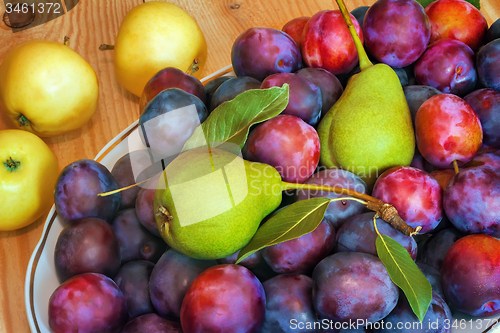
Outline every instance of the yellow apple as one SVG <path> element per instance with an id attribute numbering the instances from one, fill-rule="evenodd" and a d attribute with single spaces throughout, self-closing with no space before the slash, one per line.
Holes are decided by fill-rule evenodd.
<path id="1" fill-rule="evenodd" d="M 0 109 L 7 113 L 17 128 L 27 130 L 43 137 L 49 137 L 65 133 L 76 129 L 84 125 L 94 114 L 97 106 L 98 94 L 98 82 L 96 74 L 92 67 L 76 52 L 64 44 L 49 41 L 37 40 L 32 40 L 17 45 L 8 52 L 0 66 Z"/>
<path id="2" fill-rule="evenodd" d="M 114 45 L 114 69 L 117 80 L 127 90 L 140 97 L 147 82 L 158 72 L 167 67 L 174 67 L 199 78 L 206 61 L 207 53 L 207 45 L 203 33 L 193 18 L 182 9 L 170 3 L 162 1 L 149 1 L 135 7 L 127 13 L 120 26 Z"/>
<path id="3" fill-rule="evenodd" d="M 57 158 L 43 140 L 30 132 L 12 129 L 13 130 L 0 130 L 0 231 L 16 230 L 32 223 L 42 216 L 46 212 L 53 202 L 55 186 L 59 172 Z"/>

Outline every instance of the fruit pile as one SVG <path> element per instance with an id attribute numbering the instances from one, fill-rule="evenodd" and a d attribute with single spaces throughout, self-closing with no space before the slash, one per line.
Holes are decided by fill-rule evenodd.
<path id="1" fill-rule="evenodd" d="M 54 196 L 57 213 L 67 224 L 57 239 L 53 260 L 60 283 L 48 303 L 49 323 L 52 332 L 264 332 L 446 332 L 488 328 L 481 318 L 500 314 L 500 53 L 500 19 L 489 27 L 479 10 L 464 0 L 436 0 L 424 9 L 416 0 L 381 0 L 348 13 L 342 1 L 338 0 L 340 10 L 326 10 L 287 22 L 281 30 L 263 27 L 247 29 L 235 41 L 230 54 L 235 76 L 221 76 L 203 84 L 195 77 L 173 66 L 162 69 L 145 81 L 141 70 L 140 80 L 121 79 L 126 88 L 140 95 L 139 135 L 147 149 L 132 151 L 121 157 L 110 170 L 94 160 L 82 159 L 64 167 L 56 182 Z M 475 317 L 469 321 L 454 321 L 452 314 L 460 312 Z M 145 4 L 137 6 L 133 13 L 140 13 Z M 123 36 L 114 48 L 123 47 Z M 116 59 L 115 70 L 123 70 Z M 386 257 L 397 257 L 391 265 Z M 414 266 L 418 274 L 408 274 Z M 16 169 L 15 160 L 7 166 Z"/>

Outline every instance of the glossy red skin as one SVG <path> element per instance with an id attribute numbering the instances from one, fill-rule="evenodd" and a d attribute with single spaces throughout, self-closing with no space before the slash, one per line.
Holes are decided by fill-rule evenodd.
<path id="1" fill-rule="evenodd" d="M 262 89 L 266 89 L 272 87 L 282 87 L 285 83 L 289 85 L 289 101 L 282 113 L 299 117 L 307 123 L 314 126 L 319 122 L 321 114 L 322 104 L 322 94 L 319 87 L 306 77 L 292 73 L 278 73 L 269 76 L 264 79 L 260 87 Z"/>
<path id="2" fill-rule="evenodd" d="M 496 90 L 488 88 L 483 88 L 473 92 L 464 97 L 464 99 L 474 110 L 478 116 L 481 122 L 483 130 L 483 144 L 493 148 L 500 149 L 500 92 Z"/>
<path id="3" fill-rule="evenodd" d="M 436 179 L 443 190 L 443 192 L 449 182 L 453 177 L 455 173 L 454 169 L 439 169 L 432 171 L 430 174 Z"/>
<path id="4" fill-rule="evenodd" d="M 180 323 L 175 322 L 165 319 L 161 317 L 155 313 L 149 313 L 133 319 L 126 324 L 123 329 L 120 333 L 182 333 L 182 329 Z"/>
<path id="5" fill-rule="evenodd" d="M 311 17 L 304 28 L 301 48 L 304 61 L 308 67 L 316 67 L 323 68 L 336 75 L 350 72 L 355 67 L 358 62 L 358 56 L 353 39 L 341 14 L 340 10 L 324 10 L 318 12 Z M 363 35 L 358 22 L 354 16 L 350 14 L 351 20 L 362 43 L 363 41 Z"/>
<path id="6" fill-rule="evenodd" d="M 415 63 L 414 72 L 416 80 L 418 84 L 431 86 L 444 93 L 450 93 L 463 96 L 471 92 L 475 89 L 477 82 L 477 73 L 475 65 L 475 55 L 471 48 L 459 41 L 451 39 L 440 39 L 430 45 L 419 59 Z"/>
<path id="7" fill-rule="evenodd" d="M 335 243 L 336 234 L 335 229 L 329 221 L 324 219 L 315 230 L 298 238 L 290 240 L 264 248 L 261 253 L 268 265 L 277 273 L 297 273 L 295 274 L 307 273 L 314 268 L 314 266 L 331 253 Z"/>
<path id="8" fill-rule="evenodd" d="M 415 130 L 418 148 L 423 157 L 433 165 L 440 168 L 446 168 L 451 166 L 453 161 L 457 160 L 459 167 L 472 160 L 480 148 L 482 141 L 482 127 L 479 119 L 474 111 L 464 100 L 457 96 L 450 94 L 441 94 L 432 97 L 422 104 L 417 112 L 415 122 Z"/>
<path id="9" fill-rule="evenodd" d="M 85 218 L 74 222 L 63 229 L 60 234 L 56 243 L 54 254 L 54 260 L 56 272 L 61 283 L 76 275 L 84 273 L 100 273 L 110 277 L 114 278 L 120 269 L 121 261 L 120 247 L 118 239 L 111 227 L 108 223 L 100 219 L 94 218 Z"/>
<path id="10" fill-rule="evenodd" d="M 429 174 L 419 169 L 411 167 L 394 167 L 381 174 L 375 183 L 373 190 L 372 195 L 386 203 L 392 204 L 397 210 L 402 219 L 409 225 L 414 228 L 422 226 L 420 233 L 427 233 L 432 231 L 440 222 L 443 216 L 442 199 L 443 190 L 436 179 Z"/>
<path id="11" fill-rule="evenodd" d="M 181 70 L 173 67 L 168 67 L 161 70 L 150 79 L 145 86 L 139 102 L 139 109 L 141 112 L 148 103 L 160 92 L 165 89 L 172 88 L 178 88 L 196 96 L 203 102 L 205 103 L 206 99 L 204 86 L 198 78 L 185 73 Z"/>
<path id="12" fill-rule="evenodd" d="M 500 170 L 489 166 L 478 166 L 461 170 L 458 174 L 453 177 L 444 192 L 443 201 L 443 207 L 446 214 L 455 227 L 464 233 L 468 234 L 473 233 L 482 233 L 491 235 L 496 237 L 500 237 Z"/>
<path id="13" fill-rule="evenodd" d="M 500 279 L 500 240 L 488 235 L 479 234 L 475 235 L 468 235 L 456 241 L 449 249 L 444 259 L 441 270 L 442 278 L 442 284 L 445 295 L 449 304 L 461 311 L 471 315 L 481 317 L 493 315 L 500 313 L 500 290 L 498 282 Z"/>
<path id="14" fill-rule="evenodd" d="M 278 170 L 284 182 L 302 183 L 313 174 L 319 162 L 320 148 L 319 136 L 313 127 L 297 117 L 289 115 L 279 115 L 257 126 L 249 135 L 246 143 L 243 149 L 243 155 L 245 159 L 269 164 Z"/>
<path id="15" fill-rule="evenodd" d="M 418 2 L 411 0 L 378 0 L 367 10 L 363 23 L 363 35 L 367 50 L 379 61 L 394 67 L 404 67 L 409 65 L 416 61 L 424 52 L 429 42 L 431 34 L 431 27 L 427 16 L 424 9 Z"/>
<path id="16" fill-rule="evenodd" d="M 301 45 L 301 39 L 304 28 L 307 22 L 310 18 L 311 17 L 299 17 L 289 21 L 283 26 L 281 30 L 290 36 L 296 43 L 299 47 L 300 49 Z"/>
<path id="17" fill-rule="evenodd" d="M 115 283 L 109 278 L 103 275 L 95 273 L 86 273 L 74 277 L 62 284 L 54 291 L 49 300 L 48 313 L 49 311 L 49 323 L 52 333 L 65 333 L 69 332 L 90 333 L 96 332 L 111 333 L 118 333 L 125 324 L 127 319 L 127 313 L 125 299 L 123 294 Z"/>
<path id="18" fill-rule="evenodd" d="M 463 0 L 438 0 L 429 4 L 425 9 L 431 24 L 431 34 L 430 43 L 443 38 L 450 38 L 462 41 L 474 50 L 477 50 L 483 43 L 488 27 L 487 21 L 481 12 L 471 4 Z"/>
<path id="19" fill-rule="evenodd" d="M 242 332 L 255 333 L 259 332 L 264 320 L 266 301 L 264 290 L 260 281 L 246 268 L 240 265 L 227 264 L 214 266 L 204 271 L 193 281 L 184 298 L 181 309 L 181 323 L 184 333 L 218 332 L 231 333 Z"/>

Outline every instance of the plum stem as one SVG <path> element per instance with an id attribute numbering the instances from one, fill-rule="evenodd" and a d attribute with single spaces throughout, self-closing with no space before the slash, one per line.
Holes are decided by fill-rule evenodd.
<path id="1" fill-rule="evenodd" d="M 395 207 L 369 195 L 355 191 L 339 187 L 333 187 L 310 184 L 303 184 L 282 182 L 282 190 L 296 190 L 300 189 L 330 192 L 340 194 L 347 195 L 364 201 L 365 207 L 377 213 L 375 214 L 397 230 L 407 236 L 412 236 L 417 234 L 421 229 L 421 227 L 414 228 L 408 225 L 399 215 Z"/>
<path id="2" fill-rule="evenodd" d="M 353 39 L 356 48 L 358 53 L 359 63 L 360 69 L 363 70 L 373 65 L 369 59 L 366 52 L 353 24 L 351 19 L 350 14 L 347 9 L 343 0 L 336 0 L 345 22 Z"/>
<path id="3" fill-rule="evenodd" d="M 129 189 L 142 184 L 153 178 L 154 178 L 154 176 L 145 180 L 131 185 L 126 187 L 121 188 L 107 192 L 101 193 L 96 194 L 101 197 L 109 196 L 110 195 L 121 192 L 125 190 Z"/>
<path id="4" fill-rule="evenodd" d="M 456 175 L 457 174 L 459 173 L 459 169 L 458 165 L 457 160 L 455 160 L 454 159 L 453 164 L 454 170 Z"/>
<path id="5" fill-rule="evenodd" d="M 99 50 L 103 51 L 110 50 L 114 50 L 114 45 L 105 44 L 101 44 L 99 47 Z"/>

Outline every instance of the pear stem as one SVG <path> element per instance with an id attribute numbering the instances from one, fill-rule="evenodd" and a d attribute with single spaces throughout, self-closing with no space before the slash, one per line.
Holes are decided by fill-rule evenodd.
<path id="1" fill-rule="evenodd" d="M 299 190 L 297 189 L 331 192 L 346 195 L 366 201 L 365 207 L 376 212 L 376 215 L 406 236 L 412 236 L 417 234 L 421 229 L 421 227 L 414 228 L 408 225 L 399 215 L 395 207 L 369 195 L 355 191 L 339 187 L 333 187 L 310 184 L 303 184 L 282 182 L 282 190 Z"/>
<path id="2" fill-rule="evenodd" d="M 340 10 L 355 44 L 358 53 L 359 63 L 360 69 L 363 70 L 373 65 L 369 59 L 366 52 L 353 24 L 351 19 L 350 14 L 347 9 L 343 0 L 336 0 Z"/>
<path id="3" fill-rule="evenodd" d="M 453 165 L 454 169 L 456 175 L 457 174 L 459 173 L 459 169 L 458 164 L 456 160 L 453 161 Z"/>

